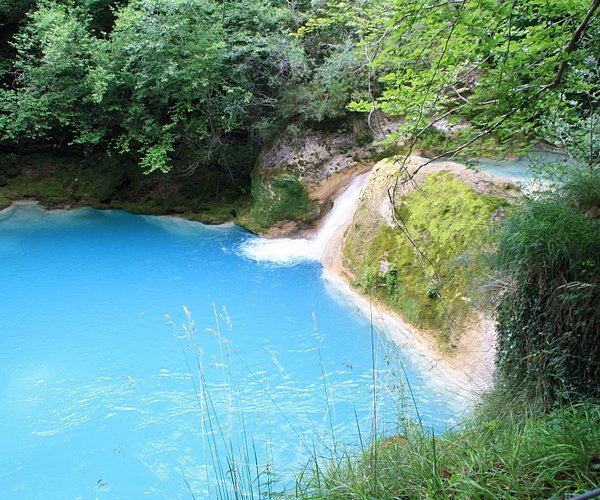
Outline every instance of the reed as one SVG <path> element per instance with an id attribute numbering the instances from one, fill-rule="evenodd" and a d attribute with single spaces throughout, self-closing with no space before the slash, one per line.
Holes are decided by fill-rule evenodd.
<path id="1" fill-rule="evenodd" d="M 180 330 L 182 348 L 196 393 L 203 445 L 206 491 L 189 486 L 191 496 L 226 499 L 233 498 L 507 498 L 563 497 L 593 489 L 600 480 L 600 405 L 591 403 L 567 406 L 545 414 L 537 407 L 528 407 L 521 401 L 506 401 L 500 406 L 494 404 L 502 399 L 499 393 L 488 395 L 474 413 L 458 427 L 439 433 L 423 423 L 399 359 L 373 328 L 373 410 L 370 422 L 366 423 L 356 416 L 358 443 L 352 445 L 339 442 L 335 432 L 333 391 L 319 351 L 320 340 L 315 318 L 314 322 L 324 395 L 323 417 L 331 431 L 327 441 L 307 442 L 291 420 L 286 421 L 291 432 L 286 438 L 301 441 L 308 459 L 305 465 L 291 470 L 275 462 L 272 435 L 263 442 L 251 435 L 247 425 L 247 414 L 236 365 L 255 379 L 271 402 L 269 412 L 286 416 L 275 396 L 243 359 L 223 334 L 223 327 L 231 328 L 226 310 L 219 311 L 213 306 L 214 327 L 199 333 L 190 312 L 185 308 L 186 322 Z M 396 422 L 391 427 L 380 412 L 379 401 L 390 396 L 398 399 Z M 220 372 L 220 391 L 206 377 L 207 368 Z M 206 345 L 207 338 L 216 343 L 210 349 L 219 355 L 208 361 L 201 344 Z M 227 417 L 223 417 L 217 406 L 226 403 Z"/>
<path id="2" fill-rule="evenodd" d="M 323 428 L 314 426 L 313 440 L 308 440 L 279 403 L 277 396 L 243 358 L 227 338 L 227 332 L 232 326 L 226 309 L 219 310 L 212 304 L 213 327 L 202 330 L 198 329 L 190 311 L 184 307 L 185 321 L 179 328 L 169 316 L 167 324 L 176 331 L 195 394 L 201 434 L 202 456 L 198 458 L 204 466 L 205 473 L 202 482 L 207 485 L 205 489 L 197 488 L 192 481 L 186 482 L 192 496 L 228 499 L 233 498 L 270 498 L 303 496 L 312 468 L 330 470 L 332 462 L 351 467 L 355 454 L 367 454 L 372 448 L 370 443 L 377 441 L 390 432 L 386 427 L 389 422 L 381 408 L 385 401 L 393 400 L 404 410 L 411 406 L 410 398 L 404 397 L 403 390 L 407 385 L 397 378 L 405 376 L 395 348 L 383 338 L 375 328 L 371 327 L 371 375 L 372 407 L 368 422 L 360 418 L 355 408 L 354 415 L 358 443 L 350 444 L 341 442 L 338 435 L 335 411 L 335 388 L 332 384 L 321 350 L 323 339 L 319 332 L 317 320 L 313 314 L 313 337 L 316 341 L 315 360 L 319 367 L 323 398 L 322 419 Z M 269 405 L 265 411 L 272 416 L 282 416 L 290 433 L 284 439 L 298 441 L 303 449 L 306 463 L 291 468 L 277 462 L 273 448 L 273 436 L 257 438 L 249 428 L 247 402 L 239 380 L 241 376 L 250 377 L 258 385 Z M 286 380 L 291 379 L 273 351 L 265 349 Z M 371 470 L 377 470 L 379 457 L 373 452 L 370 464 Z M 277 429 L 276 437 L 281 439 L 281 430 Z M 214 380 L 214 373 L 218 373 L 218 385 Z M 215 353 L 211 358 L 206 352 Z M 327 428 L 325 437 L 322 429 Z"/>

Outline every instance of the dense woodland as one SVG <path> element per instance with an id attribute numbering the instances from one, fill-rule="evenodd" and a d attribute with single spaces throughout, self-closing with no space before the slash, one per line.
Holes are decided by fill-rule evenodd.
<path id="1" fill-rule="evenodd" d="M 548 167 L 553 183 L 545 192 L 525 198 L 489 240 L 494 249 L 490 274 L 495 287 L 499 339 L 496 388 L 463 433 L 443 439 L 406 428 L 406 439 L 366 449 L 360 458 L 343 459 L 302 479 L 302 496 L 430 497 L 560 497 L 599 485 L 600 449 L 598 400 L 600 396 L 600 123 L 598 111 L 600 88 L 600 30 L 598 0 L 421 0 L 400 0 L 329 2 L 314 0 L 0 0 L 0 71 L 0 149 L 3 155 L 49 152 L 83 159 L 98 154 L 113 158 L 110 169 L 120 169 L 120 162 L 133 163 L 141 171 L 175 175 L 203 172 L 241 194 L 250 190 L 250 175 L 261 148 L 287 128 L 331 130 L 348 127 L 350 114 L 361 112 L 372 128 L 376 111 L 401 118 L 401 128 L 386 140 L 404 144 L 402 154 L 426 144 L 433 154 L 468 157 L 480 148 L 517 154 L 539 143 L 565 152 L 580 163 L 575 169 Z"/>
<path id="2" fill-rule="evenodd" d="M 583 0 L 507 2 L 492 0 L 436 2 L 415 2 L 398 0 L 341 2 L 244 0 L 234 2 L 205 0 L 183 1 L 70 0 L 50 1 L 19 0 L 0 3 L 0 21 L 3 27 L 0 131 L 3 149 L 48 146 L 75 150 L 82 155 L 98 150 L 133 158 L 145 171 L 195 168 L 203 164 L 223 171 L 236 183 L 251 167 L 259 147 L 289 122 L 301 127 L 341 127 L 350 111 L 370 112 L 376 108 L 405 118 L 405 127 L 399 132 L 415 142 L 432 131 L 436 124 L 469 124 L 451 150 L 491 134 L 500 142 L 517 138 L 526 146 L 539 139 L 567 148 L 571 153 L 589 161 L 599 153 L 593 142 L 598 125 L 597 110 L 599 38 L 595 3 Z"/>
<path id="3" fill-rule="evenodd" d="M 2 93 L 2 135 L 5 147 L 50 144 L 55 147 L 76 149 L 81 155 L 98 150 L 133 158 L 147 172 L 177 168 L 187 170 L 203 166 L 224 171 L 234 184 L 246 177 L 261 144 L 286 122 L 298 120 L 317 123 L 344 117 L 349 100 L 365 97 L 359 90 L 367 84 L 359 75 L 363 70 L 353 51 L 353 41 L 340 32 L 330 37 L 312 36 L 293 36 L 309 16 L 310 2 L 272 2 L 257 0 L 234 2 L 203 1 L 185 2 L 161 1 L 88 1 L 76 2 L 39 2 L 8 2 L 4 8 L 5 29 L 14 33 L 4 51 L 4 87 Z"/>

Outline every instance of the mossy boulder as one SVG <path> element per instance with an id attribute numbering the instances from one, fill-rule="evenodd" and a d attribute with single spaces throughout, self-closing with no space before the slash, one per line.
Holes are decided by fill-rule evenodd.
<path id="1" fill-rule="evenodd" d="M 414 174 L 425 159 L 412 157 L 401 176 L 399 164 L 384 160 L 375 166 L 350 226 L 346 232 L 343 248 L 343 264 L 353 276 L 354 284 L 373 295 L 403 316 L 410 324 L 435 333 L 443 346 L 450 346 L 454 342 L 456 334 L 471 321 L 478 296 L 472 292 L 475 276 L 480 275 L 485 264 L 479 256 L 486 251 L 486 233 L 510 205 L 510 200 L 519 194 L 515 187 L 505 182 L 499 182 L 491 175 L 470 170 L 459 164 L 448 162 L 427 165 Z"/>
<path id="2" fill-rule="evenodd" d="M 252 181 L 252 205 L 242 212 L 238 219 L 240 223 L 249 229 L 257 233 L 264 233 L 277 224 L 288 222 L 299 224 L 308 224 L 318 218 L 320 214 L 320 208 L 317 202 L 309 197 L 308 190 L 295 175 L 281 171 L 277 172 L 269 171 L 267 175 L 260 175 L 255 171 Z"/>

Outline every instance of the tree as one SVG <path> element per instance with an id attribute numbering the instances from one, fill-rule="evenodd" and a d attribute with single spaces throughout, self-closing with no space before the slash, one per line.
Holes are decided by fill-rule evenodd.
<path id="1" fill-rule="evenodd" d="M 42 2 L 14 43 L 18 54 L 14 64 L 14 80 L 0 92 L 4 112 L 0 116 L 0 131 L 4 140 L 20 141 L 24 138 L 39 141 L 115 149 L 136 159 L 146 171 L 169 170 L 176 160 L 192 169 L 199 165 L 219 165 L 234 182 L 234 163 L 252 164 L 241 152 L 254 150 L 256 146 L 252 132 L 256 128 L 272 126 L 280 90 L 299 77 L 305 69 L 303 52 L 297 41 L 287 35 L 294 26 L 294 12 L 286 3 L 263 0 L 244 0 L 240 2 L 150 0 L 123 2 L 104 0 L 82 0 L 68 7 L 57 1 Z M 120 7 L 114 10 L 114 24 L 105 31 L 99 31 L 97 14 L 111 5 Z"/>
<path id="2" fill-rule="evenodd" d="M 95 54 L 100 50 L 100 41 L 91 35 L 86 27 L 88 18 L 85 12 L 52 2 L 44 4 L 32 13 L 26 26 L 15 38 L 14 45 L 17 51 L 11 87 L 0 89 L 0 106 L 3 112 L 0 116 L 0 132 L 4 139 L 16 141 L 23 138 L 40 141 L 52 137 L 63 143 L 97 142 L 102 134 L 97 131 L 101 126 L 100 113 L 92 99 L 92 87 L 89 80 L 90 71 L 93 67 Z"/>
<path id="3" fill-rule="evenodd" d="M 599 37 L 597 18 L 598 0 L 527 0 L 520 2 L 489 0 L 453 0 L 441 2 L 434 0 L 386 0 L 374 11 L 376 2 L 354 0 L 331 5 L 326 16 L 313 22 L 313 26 L 329 26 L 332 21 L 364 26 L 363 51 L 372 54 L 372 67 L 380 73 L 384 90 L 373 99 L 354 102 L 352 109 L 365 112 L 378 108 L 389 114 L 403 116 L 406 124 L 400 134 L 409 136 L 411 146 L 430 128 L 437 125 L 470 124 L 463 134 L 463 144 L 445 153 L 454 154 L 467 148 L 482 137 L 494 133 L 501 141 L 519 135 L 569 145 L 575 141 L 564 136 L 567 129 L 574 137 L 578 130 L 593 130 L 590 124 L 597 122 Z M 598 151 L 593 151 L 590 160 L 597 159 Z"/>
<path id="4" fill-rule="evenodd" d="M 0 26 L 13 25 L 17 24 L 22 21 L 25 16 L 26 12 L 34 6 L 36 0 L 0 0 Z"/>
<path id="5" fill-rule="evenodd" d="M 159 169 L 165 171 L 169 168 L 171 156 L 181 139 L 195 142 L 197 146 L 211 138 L 211 120 L 206 116 L 215 94 L 222 87 L 227 54 L 221 27 L 213 21 L 214 12 L 209 4 L 196 4 L 193 8 L 173 2 L 156 1 L 152 2 L 134 2 L 119 11 L 115 25 L 108 39 L 96 57 L 96 67 L 92 74 L 94 100 L 107 111 L 116 132 L 115 143 L 121 152 L 132 152 L 140 156 L 142 167 L 149 171 Z"/>
<path id="6" fill-rule="evenodd" d="M 335 123 L 348 118 L 349 112 L 348 105 L 354 101 L 373 100 L 378 93 L 379 88 L 375 71 L 372 64 L 377 53 L 366 40 L 376 29 L 381 29 L 386 15 L 387 2 L 376 2 L 357 0 L 353 2 L 342 2 L 333 4 L 327 9 L 321 4 L 317 10 L 320 17 L 309 17 L 296 33 L 303 39 L 310 66 L 310 75 L 301 84 L 285 93 L 282 100 L 282 109 L 285 113 L 302 119 L 312 125 Z"/>

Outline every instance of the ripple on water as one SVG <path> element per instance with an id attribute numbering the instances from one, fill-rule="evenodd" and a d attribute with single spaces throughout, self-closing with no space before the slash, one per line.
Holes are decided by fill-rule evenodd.
<path id="1" fill-rule="evenodd" d="M 22 206 L 0 213 L 0 246 L 7 241 L 0 265 L 4 286 L 0 288 L 0 332 L 0 433 L 4 441 L 0 453 L 0 496 L 7 491 L 23 498 L 92 498 L 106 494 L 116 498 L 185 497 L 191 488 L 197 498 L 214 496 L 217 485 L 229 478 L 221 472 L 232 448 L 241 467 L 247 466 L 249 452 L 254 471 L 254 451 L 261 471 L 271 466 L 289 480 L 295 468 L 315 453 L 326 455 L 336 441 L 358 444 L 357 418 L 368 435 L 373 409 L 371 352 L 371 329 L 353 305 L 332 294 L 321 277 L 321 266 L 315 261 L 297 262 L 289 267 L 262 265 L 240 255 L 239 247 L 250 237 L 238 228 L 209 228 L 182 220 L 144 218 L 115 211 L 47 212 L 36 206 Z M 384 360 L 388 346 L 383 333 L 377 358 L 378 419 L 394 423 L 398 390 L 386 363 L 404 363 L 426 423 L 442 428 L 459 416 L 461 400 L 455 401 L 432 381 L 430 375 L 401 355 Z M 184 304 L 193 312 L 191 318 L 181 309 Z"/>

